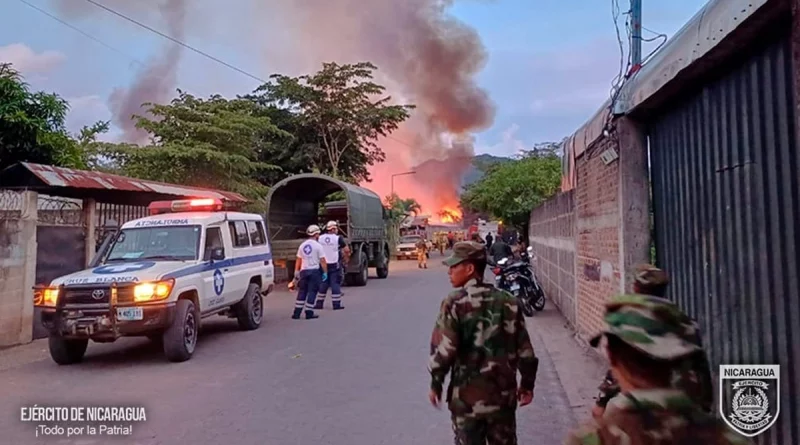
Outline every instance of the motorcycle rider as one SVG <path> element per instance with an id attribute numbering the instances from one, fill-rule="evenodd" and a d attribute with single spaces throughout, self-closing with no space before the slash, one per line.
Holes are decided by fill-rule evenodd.
<path id="1" fill-rule="evenodd" d="M 505 242 L 504 238 L 498 237 L 492 244 L 492 245 L 489 249 L 489 255 L 492 259 L 495 265 L 500 260 L 504 258 L 513 257 L 513 252 L 511 246 Z"/>

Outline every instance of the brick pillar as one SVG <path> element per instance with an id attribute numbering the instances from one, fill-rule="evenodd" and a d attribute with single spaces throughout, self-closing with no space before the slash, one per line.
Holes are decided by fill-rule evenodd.
<path id="1" fill-rule="evenodd" d="M 648 165 L 647 137 L 643 127 L 628 117 L 621 117 L 617 123 L 619 142 L 619 190 L 620 224 L 619 247 L 622 292 L 632 292 L 632 270 L 637 264 L 650 262 L 651 235 L 649 210 L 650 206 L 650 187 Z"/>

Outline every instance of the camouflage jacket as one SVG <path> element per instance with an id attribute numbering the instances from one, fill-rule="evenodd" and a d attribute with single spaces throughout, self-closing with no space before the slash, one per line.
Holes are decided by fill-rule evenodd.
<path id="1" fill-rule="evenodd" d="M 437 394 L 441 394 L 446 375 L 450 373 L 450 382 L 446 400 L 453 415 L 465 417 L 479 417 L 507 409 L 515 409 L 517 405 L 517 370 L 521 373 L 520 387 L 531 391 L 534 387 L 538 361 L 533 350 L 522 313 L 518 309 L 515 297 L 488 284 L 479 284 L 473 279 L 463 288 L 454 290 L 443 300 L 432 335 L 429 368 L 432 378 L 431 387 Z"/>
<path id="2" fill-rule="evenodd" d="M 683 360 L 677 366 L 673 374 L 673 387 L 681 390 L 690 395 L 695 403 L 702 409 L 710 413 L 713 409 L 713 382 L 709 365 L 706 354 L 702 353 Z M 603 407 L 621 391 L 610 370 L 598 388 L 600 393 L 597 399 L 597 405 Z"/>
<path id="3" fill-rule="evenodd" d="M 686 393 L 675 389 L 656 389 L 654 390 L 641 390 L 620 394 L 611 400 L 602 418 L 594 424 L 589 424 L 571 433 L 564 442 L 565 445 L 675 445 L 694 444 L 715 445 L 750 445 L 752 442 L 729 429 L 721 420 L 706 412 L 696 405 Z"/>

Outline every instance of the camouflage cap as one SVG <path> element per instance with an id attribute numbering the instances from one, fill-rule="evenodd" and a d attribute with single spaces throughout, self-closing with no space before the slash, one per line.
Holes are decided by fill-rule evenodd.
<path id="1" fill-rule="evenodd" d="M 606 313 L 604 319 L 608 326 L 606 330 L 591 339 L 590 344 L 596 348 L 603 335 L 613 335 L 644 354 L 657 359 L 672 360 L 687 356 L 702 349 L 699 343 L 696 324 L 673 303 L 666 299 L 643 295 L 623 295 L 613 298 L 606 306 Z"/>
<path id="2" fill-rule="evenodd" d="M 455 242 L 452 255 L 444 260 L 443 264 L 449 267 L 454 266 L 464 261 L 471 260 L 486 261 L 486 252 L 485 247 L 483 244 L 472 241 Z"/>
<path id="3" fill-rule="evenodd" d="M 663 286 L 669 284 L 669 279 L 666 272 L 650 264 L 642 264 L 636 267 L 635 272 L 634 279 L 636 283 L 646 286 Z"/>

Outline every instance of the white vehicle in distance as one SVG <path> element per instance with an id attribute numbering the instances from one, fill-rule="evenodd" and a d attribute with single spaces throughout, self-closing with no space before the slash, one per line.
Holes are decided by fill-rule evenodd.
<path id="1" fill-rule="evenodd" d="M 423 239 L 421 235 L 407 235 L 401 237 L 398 242 L 396 249 L 396 256 L 398 260 L 409 259 L 417 259 L 417 249 L 416 245 L 419 241 Z"/>
<path id="2" fill-rule="evenodd" d="M 262 215 L 225 211 L 222 201 L 211 199 L 187 200 L 154 202 L 149 206 L 150 216 L 125 223 L 98 254 L 95 267 L 55 279 L 49 285 L 35 289 L 36 306 L 41 308 L 42 322 L 49 334 L 49 348 L 52 359 L 61 366 L 82 361 L 89 341 L 105 343 L 127 336 L 146 336 L 162 345 L 168 361 L 181 362 L 190 359 L 195 350 L 201 318 L 221 314 L 236 319 L 242 330 L 258 329 L 262 323 L 264 306 L 262 298 L 271 292 L 274 286 L 274 267 Z"/>

